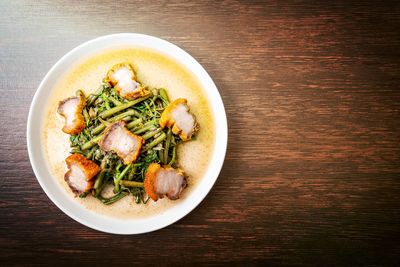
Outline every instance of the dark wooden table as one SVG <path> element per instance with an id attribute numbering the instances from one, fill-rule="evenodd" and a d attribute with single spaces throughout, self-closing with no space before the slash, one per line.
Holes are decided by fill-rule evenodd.
<path id="1" fill-rule="evenodd" d="M 252 1 L 195 1 L 191 3 L 148 1 L 135 2 L 53 1 L 2 1 L 0 24 L 0 261 L 1 266 L 47 264 L 53 266 L 79 264 L 169 264 L 232 264 L 246 266 L 252 264 L 297 265 L 400 265 L 400 5 L 398 1 L 373 3 L 368 2 L 326 1 L 317 4 L 310 1 L 272 1 L 256 3 Z M 212 76 L 223 97 L 229 121 L 229 144 L 224 166 L 217 182 L 209 195 L 192 213 L 173 225 L 152 233 L 135 236 L 119 236 L 102 233 L 80 225 L 62 212 L 48 199 L 35 178 L 29 162 L 26 145 L 26 121 L 31 100 L 39 83 L 51 66 L 64 54 L 77 45 L 94 37 L 119 32 L 138 32 L 160 37 L 179 45 L 195 57 Z"/>

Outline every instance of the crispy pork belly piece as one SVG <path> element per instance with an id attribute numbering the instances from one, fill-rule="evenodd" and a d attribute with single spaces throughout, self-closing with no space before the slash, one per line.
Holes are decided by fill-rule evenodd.
<path id="1" fill-rule="evenodd" d="M 66 158 L 66 163 L 69 170 L 65 173 L 64 179 L 67 183 L 73 192 L 77 195 L 90 191 L 93 187 L 93 178 L 100 172 L 101 168 L 96 164 L 92 161 L 87 159 L 80 154 L 73 154 Z"/>
<path id="2" fill-rule="evenodd" d="M 189 108 L 187 104 L 187 100 L 183 98 L 179 98 L 169 104 L 167 108 L 163 112 L 160 119 L 160 125 L 162 128 L 167 127 L 172 127 L 172 133 L 179 135 L 181 139 L 185 141 L 191 139 L 192 135 L 198 130 L 199 126 L 194 115 L 189 112 Z"/>
<path id="3" fill-rule="evenodd" d="M 144 184 L 145 190 L 149 197 L 155 201 L 161 198 L 163 198 L 165 194 L 169 199 L 174 200 L 178 199 L 180 195 L 183 190 L 187 186 L 187 182 L 182 170 L 173 168 L 168 166 L 161 167 L 158 163 L 153 163 L 149 165 L 146 171 Z"/>
<path id="4" fill-rule="evenodd" d="M 141 148 L 144 143 L 144 139 L 141 137 L 134 134 L 127 129 L 124 121 L 119 121 L 110 125 L 106 128 L 105 132 L 99 142 L 100 148 L 107 152 L 112 151 L 116 152 L 119 157 L 124 161 L 124 164 L 129 164 L 135 161 L 139 154 Z"/>
<path id="5" fill-rule="evenodd" d="M 108 72 L 107 75 L 107 79 L 116 90 L 118 94 L 122 97 L 126 99 L 133 99 L 137 98 L 142 97 L 148 94 L 148 92 L 141 85 L 136 79 L 136 76 L 132 66 L 127 63 L 122 63 L 114 65 Z"/>
<path id="6" fill-rule="evenodd" d="M 68 134 L 75 135 L 80 133 L 85 127 L 85 121 L 82 113 L 85 103 L 84 97 L 80 96 L 71 97 L 59 102 L 59 106 L 58 107 L 57 112 L 65 118 L 65 123 L 62 129 L 62 131 Z"/>

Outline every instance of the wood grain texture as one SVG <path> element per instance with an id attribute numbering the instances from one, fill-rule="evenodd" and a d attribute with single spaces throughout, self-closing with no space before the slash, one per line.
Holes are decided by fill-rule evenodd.
<path id="1" fill-rule="evenodd" d="M 30 265 L 115 264 L 168 265 L 187 264 L 278 265 L 359 265 L 400 265 L 400 259 L 400 2 L 298 1 L 196 1 L 184 4 L 180 1 L 124 1 L 117 4 L 113 1 L 59 1 L 1 1 L 0 34 L 0 265 Z M 29 105 L 37 87 L 47 71 L 62 55 L 82 42 L 98 36 L 119 32 L 138 32 L 160 37 L 179 45 L 195 57 L 213 77 L 224 100 L 229 122 L 229 143 L 225 164 L 216 184 L 204 201 L 190 214 L 178 222 L 162 230 L 138 236 L 116 236 L 89 229 L 70 219 L 48 199 L 35 178 L 29 162 L 26 146 L 26 123 Z"/>

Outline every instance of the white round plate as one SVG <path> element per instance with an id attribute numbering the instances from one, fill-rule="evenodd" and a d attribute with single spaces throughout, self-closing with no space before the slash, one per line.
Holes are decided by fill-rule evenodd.
<path id="1" fill-rule="evenodd" d="M 167 226 L 177 221 L 189 213 L 203 200 L 214 184 L 222 167 L 225 156 L 227 144 L 227 121 L 225 111 L 221 97 L 213 81 L 203 67 L 190 55 L 175 45 L 159 38 L 141 34 L 124 33 L 100 37 L 82 44 L 63 56 L 48 72 L 40 84 L 34 96 L 29 113 L 27 127 L 27 142 L 30 161 L 37 179 L 43 189 L 48 196 L 62 211 L 75 220 L 89 227 L 100 231 L 117 234 L 138 234 L 153 231 Z M 46 105 L 48 98 L 58 79 L 68 69 L 81 59 L 97 53 L 105 49 L 123 46 L 140 46 L 157 50 L 173 58 L 185 66 L 198 78 L 208 97 L 216 125 L 216 142 L 211 160 L 203 178 L 199 180 L 199 184 L 192 190 L 189 196 L 175 205 L 164 213 L 145 218 L 119 219 L 97 214 L 84 208 L 70 197 L 51 174 L 45 159 L 43 148 L 45 147 L 41 132 L 45 117 Z"/>

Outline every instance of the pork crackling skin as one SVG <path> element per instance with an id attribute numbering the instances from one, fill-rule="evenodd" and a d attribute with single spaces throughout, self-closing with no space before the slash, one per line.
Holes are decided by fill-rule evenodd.
<path id="1" fill-rule="evenodd" d="M 130 164 L 136 160 L 140 152 L 141 148 L 144 143 L 144 139 L 141 137 L 134 134 L 125 127 L 126 123 L 123 121 L 119 121 L 110 125 L 106 128 L 105 132 L 99 142 L 99 145 L 101 149 L 107 152 L 112 151 L 116 153 L 123 160 L 124 164 Z"/>
<path id="2" fill-rule="evenodd" d="M 163 112 L 160 119 L 160 126 L 163 128 L 168 127 L 172 127 L 172 132 L 180 137 L 183 141 L 190 140 L 194 133 L 199 130 L 199 125 L 196 121 L 195 116 L 191 113 L 186 99 L 180 98 L 169 104 L 167 108 Z"/>
<path id="3" fill-rule="evenodd" d="M 137 80 L 136 75 L 134 71 L 132 66 L 128 63 L 120 63 L 115 65 L 108 71 L 107 75 L 107 79 L 109 82 L 115 89 L 120 96 L 126 99 L 131 100 L 142 97 L 148 94 L 148 92 Z"/>
<path id="4" fill-rule="evenodd" d="M 173 168 L 169 166 L 162 167 L 157 163 L 151 163 L 147 169 L 145 176 L 144 186 L 146 192 L 151 199 L 155 201 L 166 196 L 171 200 L 175 200 L 179 198 L 183 190 L 187 185 L 187 181 L 185 176 L 182 170 Z"/>
<path id="5" fill-rule="evenodd" d="M 64 177 L 64 179 L 67 183 L 73 192 L 77 195 L 81 194 L 85 192 L 89 192 L 93 187 L 93 178 L 102 170 L 99 166 L 92 161 L 87 159 L 81 154 L 72 154 L 65 159 L 68 169 Z"/>
<path id="6" fill-rule="evenodd" d="M 60 115 L 64 117 L 65 121 L 62 131 L 68 134 L 73 135 L 78 134 L 84 130 L 85 126 L 85 120 L 82 113 L 85 103 L 84 96 L 80 95 L 79 96 L 71 97 L 59 102 L 57 111 Z"/>

